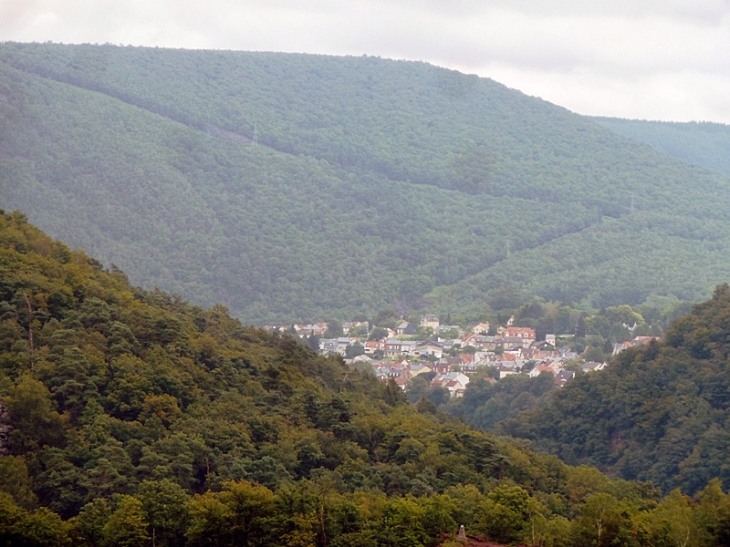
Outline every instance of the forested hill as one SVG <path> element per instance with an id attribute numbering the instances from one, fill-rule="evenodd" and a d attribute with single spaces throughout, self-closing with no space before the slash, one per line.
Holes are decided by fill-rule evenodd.
<path id="1" fill-rule="evenodd" d="M 730 177 L 730 125 L 706 122 L 700 123 L 683 123 L 634 120 L 611 118 L 591 118 L 596 122 L 618 134 L 646 143 L 677 158 L 718 172 Z"/>
<path id="2" fill-rule="evenodd" d="M 304 546 L 436 545 L 439 534 L 452 534 L 464 523 L 472 534 L 485 534 L 495 541 L 536 545 L 583 545 L 632 537 L 660 542 L 673 507 L 702 514 L 712 508 L 716 528 L 703 532 L 712 540 L 730 531 L 729 498 L 711 483 L 696 509 L 681 494 L 663 501 L 651 485 L 612 480 L 591 468 L 570 468 L 552 456 L 540 456 L 446 418 L 425 400 L 413 407 L 396 386 L 346 368 L 339 358 L 321 358 L 291 338 L 243 327 L 220 306 L 205 311 L 159 291 L 149 292 L 130 286 L 121 270 L 104 271 L 99 262 L 40 233 L 20 213 L 0 214 L 0 396 L 2 427 L 0 438 L 0 544 L 16 546 L 76 545 L 90 547 Z M 596 512 L 602 527 L 594 527 Z"/>
<path id="3" fill-rule="evenodd" d="M 163 288 L 202 304 L 222 302 L 247 323 L 351 316 L 393 305 L 478 313 L 501 302 L 505 287 L 517 287 L 552 300 L 590 300 L 594 306 L 641 302 L 653 292 L 697 300 L 730 276 L 730 213 L 720 205 L 730 198 L 729 180 L 623 138 L 591 121 L 493 82 L 424 64 L 383 59 L 221 51 L 191 51 L 107 46 L 0 43 L 0 206 L 20 210 L 49 233 L 126 270 L 135 283 Z"/>
<path id="4" fill-rule="evenodd" d="M 730 451 L 730 432 L 728 428 L 730 413 L 730 373 L 728 357 L 730 353 L 730 287 L 723 285 L 717 288 L 711 300 L 696 306 L 692 313 L 675 321 L 661 342 L 621 352 L 604 371 L 585 375 L 553 394 L 549 404 L 538 411 L 524 413 L 517 418 L 501 423 L 502 432 L 534 439 L 535 445 L 557 454 L 567 462 L 595 465 L 627 479 L 650 480 L 668 490 L 679 487 L 688 492 L 698 491 L 710 478 L 719 477 L 727 488 L 730 483 L 730 470 L 727 464 L 727 455 Z"/>

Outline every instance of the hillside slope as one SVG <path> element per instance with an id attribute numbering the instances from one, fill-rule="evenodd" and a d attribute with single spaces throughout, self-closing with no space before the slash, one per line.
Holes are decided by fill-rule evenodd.
<path id="1" fill-rule="evenodd" d="M 25 212 L 44 229 L 128 271 L 135 282 L 178 292 L 201 305 L 221 301 L 247 322 L 288 321 L 368 313 L 389 305 L 483 311 L 506 280 L 548 298 L 591 299 L 596 306 L 641 301 L 653 292 L 697 300 L 728 277 L 729 214 L 715 205 L 730 197 L 728 180 L 634 143 L 583 118 L 490 81 L 423 64 L 365 58 L 87 46 L 1 44 L 0 49 L 0 205 Z M 672 252 L 688 259 L 667 264 Z"/>
<path id="2" fill-rule="evenodd" d="M 667 332 L 663 342 L 621 352 L 606 370 L 578 377 L 575 381 L 553 394 L 545 408 L 524 413 L 517 418 L 501 423 L 501 430 L 512 435 L 530 438 L 540 447 L 558 455 L 569 463 L 594 465 L 627 479 L 650 480 L 668 491 L 679 486 L 686 492 L 697 492 L 710 478 L 719 477 L 727 489 L 730 484 L 730 471 L 727 465 L 727 454 L 730 449 L 730 434 L 727 429 L 730 406 L 730 376 L 728 368 L 729 345 L 730 287 L 723 285 L 717 288 L 711 300 L 695 306 L 692 313 L 675 321 Z"/>
<path id="3" fill-rule="evenodd" d="M 321 358 L 291 338 L 243 327 L 220 306 L 205 311 L 159 291 L 149 292 L 129 285 L 122 271 L 104 271 L 97 261 L 45 236 L 18 213 L 0 214 L 0 402 L 4 436 L 0 436 L 0 539 L 7 545 L 161 546 L 296 545 L 336 546 L 359 545 L 433 545 L 440 534 L 454 533 L 460 523 L 499 542 L 590 542 L 596 535 L 582 515 L 598 499 L 621 517 L 607 537 L 613 538 L 629 533 L 635 522 L 643 522 L 660 500 L 652 485 L 610 480 L 593 468 L 572 469 L 551 456 L 541 456 L 446 418 L 426 403 L 410 406 L 395 384 L 386 385 L 346 367 L 339 358 Z"/>

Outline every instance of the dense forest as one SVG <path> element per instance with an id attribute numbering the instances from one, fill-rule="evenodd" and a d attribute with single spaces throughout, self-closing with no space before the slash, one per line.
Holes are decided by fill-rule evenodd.
<path id="1" fill-rule="evenodd" d="M 619 134 L 650 145 L 677 158 L 718 172 L 730 177 L 730 126 L 723 124 L 704 122 L 681 123 L 596 117 L 592 119 L 601 125 Z"/>
<path id="2" fill-rule="evenodd" d="M 730 440 L 727 427 L 730 404 L 730 375 L 728 370 L 730 298 L 730 286 L 720 285 L 711 300 L 695 306 L 690 314 L 680 317 L 668 328 L 663 341 L 620 352 L 603 371 L 579 376 L 569 385 L 542 398 L 538 407 L 520 413 L 518 408 L 499 423 L 486 424 L 508 434 L 532 439 L 534 446 L 558 455 L 565 461 L 574 464 L 587 463 L 626 479 L 651 481 L 666 491 L 679 487 L 690 493 L 700 491 L 710 478 L 718 477 L 726 489 L 730 484 L 730 473 L 727 462 Z"/>
<path id="3" fill-rule="evenodd" d="M 473 430 L 441 413 L 425 400 L 411 406 L 398 388 L 347 368 L 339 358 L 321 358 L 293 338 L 244 327 L 220 306 L 206 310 L 159 291 L 150 292 L 131 286 L 120 269 L 105 270 L 98 261 L 47 237 L 18 213 L 0 214 L 0 400 L 3 406 L 0 465 L 0 543 L 10 546 L 78 545 L 95 547 L 272 545 L 291 546 L 427 546 L 448 540 L 463 523 L 471 533 L 500 542 L 539 545 L 672 545 L 687 536 L 691 545 L 722 545 L 730 535 L 730 498 L 711 480 L 693 500 L 675 490 L 664 499 L 652 484 L 610 479 L 591 467 L 571 468 L 552 456 L 540 456 L 506 440 Z M 673 337 L 680 336 L 682 323 L 676 324 Z"/>
<path id="4" fill-rule="evenodd" d="M 194 51 L 106 46 L 2 43 L 0 47 L 0 207 L 20 210 L 47 232 L 130 274 L 132 281 L 149 289 L 157 286 L 204 306 L 221 302 L 246 323 L 345 318 L 391 306 L 482 314 L 501 307 L 517 307 L 529 296 L 578 302 L 597 308 L 625 303 L 637 304 L 657 294 L 695 301 L 709 296 L 712 287 L 730 278 L 728 212 L 714 205 L 730 198 L 728 179 L 619 136 L 594 122 L 494 82 L 419 63 L 362 58 L 220 51 Z"/>

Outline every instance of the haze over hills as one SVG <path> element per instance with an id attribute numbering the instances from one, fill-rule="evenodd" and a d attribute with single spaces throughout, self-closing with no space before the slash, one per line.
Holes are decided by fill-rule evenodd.
<path id="1" fill-rule="evenodd" d="M 722 205 L 730 196 L 728 179 L 620 136 L 587 119 L 494 82 L 420 63 L 289 54 L 169 50 L 125 47 L 1 44 L 0 50 L 0 206 L 21 210 L 46 231 L 125 269 L 135 282 L 178 292 L 200 304 L 222 302 L 247 323 L 350 316 L 395 304 L 478 314 L 497 302 L 507 286 L 551 299 L 589 300 L 593 306 L 640 302 L 653 292 L 697 300 L 730 276 L 730 215 Z"/>
<path id="2" fill-rule="evenodd" d="M 595 117 L 593 120 L 619 134 L 641 141 L 684 161 L 690 162 L 726 175 L 730 177 L 730 125 L 706 122 L 698 123 L 680 123 Z"/>

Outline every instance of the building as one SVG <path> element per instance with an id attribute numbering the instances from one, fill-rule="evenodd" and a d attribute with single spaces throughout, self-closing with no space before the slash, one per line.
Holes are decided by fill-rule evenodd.
<path id="1" fill-rule="evenodd" d="M 401 322 L 396 328 L 396 335 L 415 335 L 417 332 L 417 328 L 410 323 L 406 322 Z"/>
<path id="2" fill-rule="evenodd" d="M 423 318 L 421 322 L 421 327 L 430 328 L 434 330 L 438 328 L 440 323 L 439 319 L 436 315 L 430 314 L 426 314 Z"/>

